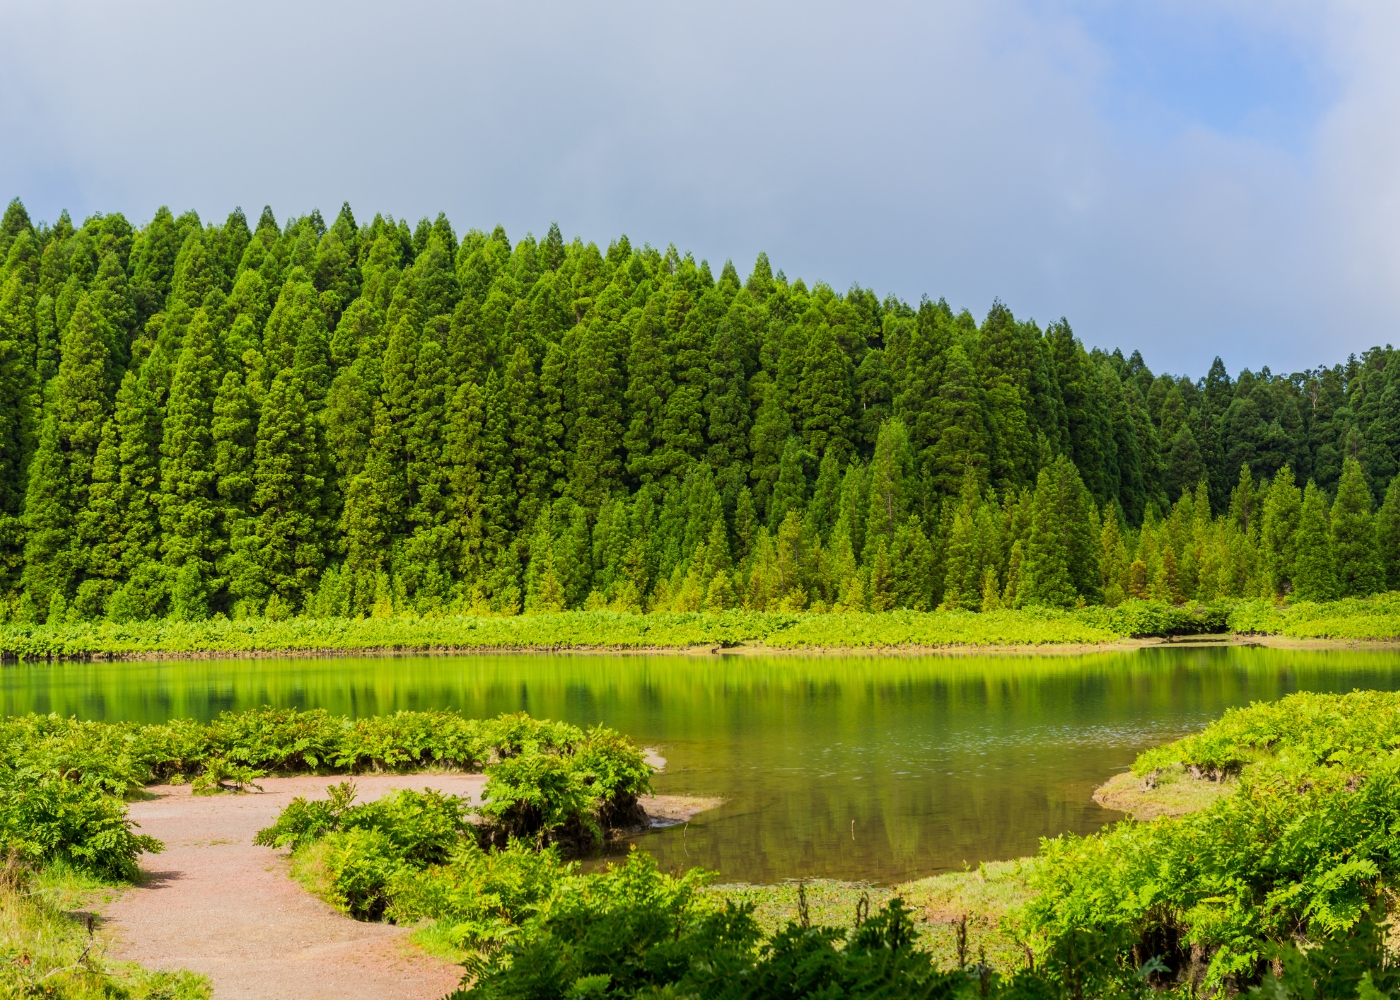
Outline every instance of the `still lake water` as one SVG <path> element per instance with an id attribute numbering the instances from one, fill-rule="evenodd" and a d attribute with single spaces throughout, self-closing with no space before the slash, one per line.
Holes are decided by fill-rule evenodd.
<path id="1" fill-rule="evenodd" d="M 734 881 L 768 882 L 797 877 L 836 877 L 888 883 L 1035 852 L 1039 837 L 1092 831 L 1120 816 L 1093 804 L 1091 790 L 1145 749 L 1201 727 L 1227 708 L 1300 690 L 1400 689 L 1400 653 L 1223 647 L 1044 656 L 707 656 L 503 655 L 177 661 L 104 664 L 28 664 L 0 667 L 0 713 L 53 712 L 90 719 L 154 722 L 267 705 L 312 708 L 360 717 L 402 709 L 455 708 L 476 717 L 517 710 L 583 725 L 604 723 L 662 752 L 669 766 L 654 782 L 660 793 L 724 796 L 727 804 L 688 823 L 635 838 L 667 867 L 703 865 Z"/>

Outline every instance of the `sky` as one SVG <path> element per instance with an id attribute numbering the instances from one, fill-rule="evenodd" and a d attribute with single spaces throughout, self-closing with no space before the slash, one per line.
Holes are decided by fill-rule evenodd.
<path id="1" fill-rule="evenodd" d="M 118 211 L 139 224 L 163 204 L 219 222 L 237 205 L 254 218 L 266 203 L 284 220 L 318 207 L 328 219 L 348 200 L 361 222 L 380 212 L 414 220 L 445 211 L 459 232 L 502 224 L 513 239 L 558 222 L 566 235 L 605 245 L 619 234 L 748 271 L 760 249 L 788 275 L 845 289 L 854 283 L 916 303 L 925 294 L 982 317 L 995 299 L 1043 325 L 1064 316 L 1087 345 L 1140 351 L 1153 369 L 1200 376 L 1218 354 L 1230 368 L 1286 372 L 1337 362 L 1372 345 L 1400 340 L 1400 4 L 1360 0 L 1007 0 L 833 3 L 467 3 L 24 3 L 0 1 L 0 196 L 20 196 L 36 220 Z"/>

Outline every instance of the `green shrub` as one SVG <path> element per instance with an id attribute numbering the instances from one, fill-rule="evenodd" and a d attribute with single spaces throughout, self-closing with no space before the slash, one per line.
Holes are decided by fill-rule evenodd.
<path id="1" fill-rule="evenodd" d="M 143 852 L 159 852 L 163 845 L 152 837 L 135 834 L 124 803 L 93 785 L 74 781 L 54 770 L 37 774 L 31 772 L 20 775 L 0 773 L 0 854 L 12 850 L 36 866 L 62 862 L 100 877 L 129 880 L 137 875 L 136 857 Z"/>
<path id="2" fill-rule="evenodd" d="M 1139 773 L 1177 762 L 1209 774 L 1241 770 L 1239 790 L 1197 814 L 1145 823 L 1123 822 L 1100 834 L 1044 841 L 1029 881 L 1038 893 L 1023 915 L 1050 974 L 1065 982 L 1115 983 L 1139 962 L 1158 955 L 1177 971 L 1197 962 L 1196 973 L 1209 989 L 1255 981 L 1279 948 L 1300 937 L 1313 945 L 1358 937 L 1360 927 L 1384 912 L 1386 895 L 1400 879 L 1400 777 L 1400 695 L 1356 691 L 1345 696 L 1304 694 L 1231 712 L 1199 734 L 1142 755 L 1135 766 Z"/>
<path id="3" fill-rule="evenodd" d="M 329 833 L 340 829 L 340 817 L 351 807 L 355 794 L 355 784 L 348 781 L 329 787 L 326 800 L 309 800 L 299 795 L 279 814 L 272 826 L 260 830 L 254 837 L 254 844 L 295 850 L 315 842 Z"/>
<path id="4" fill-rule="evenodd" d="M 444 864 L 401 873 L 392 886 L 388 916 L 403 923 L 424 918 L 439 921 L 439 932 L 453 946 L 486 955 L 513 938 L 515 930 L 577 870 L 577 864 L 563 861 L 556 847 L 537 848 L 534 844 L 514 839 L 498 850 L 484 850 L 472 839 L 462 839 Z"/>
<path id="5" fill-rule="evenodd" d="M 429 789 L 420 792 L 404 789 L 394 791 L 376 800 L 358 806 L 352 805 L 355 794 L 354 783 L 346 782 L 329 788 L 326 800 L 310 801 L 301 796 L 294 799 L 271 826 L 255 834 L 254 843 L 265 846 L 298 848 L 338 832 L 369 830 L 384 835 L 394 855 L 406 864 L 417 867 L 443 862 L 467 831 L 466 804 L 462 799 Z"/>
<path id="6" fill-rule="evenodd" d="M 330 900 L 337 908 L 359 919 L 376 920 L 383 916 L 389 902 L 388 888 L 406 867 L 395 842 L 382 830 L 366 827 L 328 832 L 314 847 L 328 884 Z"/>

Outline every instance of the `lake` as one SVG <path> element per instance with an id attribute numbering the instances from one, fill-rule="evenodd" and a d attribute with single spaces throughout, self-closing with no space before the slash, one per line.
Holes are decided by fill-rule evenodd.
<path id="1" fill-rule="evenodd" d="M 222 711 L 263 706 L 318 708 L 354 716 L 449 706 L 478 717 L 517 710 L 583 725 L 604 723 L 663 753 L 669 766 L 654 782 L 659 793 L 724 796 L 727 804 L 688 823 L 634 838 L 668 867 L 699 865 L 718 870 L 725 881 L 769 882 L 796 877 L 828 877 L 892 883 L 977 863 L 1034 853 L 1039 837 L 1093 831 L 1120 816 L 1091 802 L 1092 790 L 1145 749 L 1199 728 L 1228 708 L 1301 690 L 1328 691 L 1400 687 L 1400 655 L 1386 651 L 1286 650 L 1250 647 L 1160 648 L 1079 655 L 826 656 L 537 654 L 153 661 L 109 664 L 23 664 L 0 667 L 0 709 L 7 714 L 50 711 L 89 719 L 155 722 L 179 716 L 206 720 Z"/>

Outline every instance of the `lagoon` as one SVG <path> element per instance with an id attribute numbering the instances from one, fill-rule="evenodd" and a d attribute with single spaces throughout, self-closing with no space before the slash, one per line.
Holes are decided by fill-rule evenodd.
<path id="1" fill-rule="evenodd" d="M 728 881 L 770 882 L 791 878 L 861 879 L 886 884 L 1034 852 L 1040 836 L 1090 832 L 1121 816 L 1092 803 L 1092 790 L 1143 750 L 1203 726 L 1228 708 L 1301 690 L 1400 689 L 1400 653 L 1383 650 L 1297 650 L 1233 647 L 1168 647 L 1084 654 L 1009 655 L 835 656 L 529 654 L 180 660 L 115 663 L 23 663 L 0 668 L 0 712 L 55 712 L 87 719 L 156 722 L 179 716 L 207 720 L 221 711 L 272 705 L 363 716 L 408 709 L 455 708 L 475 717 L 520 710 L 581 725 L 604 723 L 661 752 L 669 764 L 655 782 L 658 792 L 725 797 L 727 804 L 688 823 L 633 838 L 668 867 L 706 866 Z"/>

